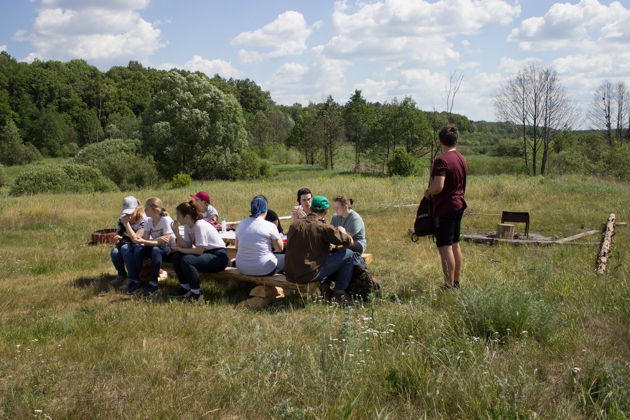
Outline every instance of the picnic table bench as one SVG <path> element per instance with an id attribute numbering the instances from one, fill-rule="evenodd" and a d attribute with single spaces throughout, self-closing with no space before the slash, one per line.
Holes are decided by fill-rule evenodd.
<path id="1" fill-rule="evenodd" d="M 319 291 L 319 282 L 311 282 L 302 284 L 289 281 L 284 274 L 276 274 L 269 276 L 256 276 L 246 275 L 239 272 L 238 268 L 232 267 L 228 267 L 223 271 L 212 273 L 200 273 L 201 279 L 222 280 L 234 280 L 257 284 L 249 293 L 250 298 L 238 304 L 237 307 L 256 308 L 262 307 L 269 303 L 273 300 L 282 298 L 296 293 L 310 295 Z M 162 268 L 166 270 L 170 276 L 175 277 L 175 273 L 170 263 L 164 262 Z M 366 263 L 369 264 L 373 261 L 373 255 L 367 254 L 361 254 Z"/>

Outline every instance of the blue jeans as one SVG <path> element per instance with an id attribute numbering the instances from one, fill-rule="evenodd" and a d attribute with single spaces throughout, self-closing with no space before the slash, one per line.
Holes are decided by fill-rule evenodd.
<path id="1" fill-rule="evenodd" d="M 180 283 L 189 285 L 191 290 L 196 290 L 200 288 L 199 272 L 203 272 L 210 273 L 222 271 L 227 267 L 228 261 L 227 251 L 223 248 L 203 252 L 201 255 L 191 254 L 186 254 L 177 252 L 172 255 L 171 261 Z"/>
<path id="2" fill-rule="evenodd" d="M 343 248 L 331 254 L 325 261 L 314 280 L 324 284 L 330 284 L 334 277 L 336 291 L 345 291 L 348 287 L 352 278 L 354 263 L 354 252 L 347 248 Z"/>
<path id="3" fill-rule="evenodd" d="M 135 253 L 135 259 L 139 273 L 143 260 L 148 257 L 151 261 L 151 269 L 149 281 L 152 284 L 157 285 L 161 266 L 171 248 L 170 247 L 152 246 L 143 246 L 141 251 Z"/>
<path id="4" fill-rule="evenodd" d="M 127 277 L 127 271 L 125 267 L 125 258 L 129 252 L 129 244 L 124 244 L 119 247 L 117 246 L 112 249 L 111 254 L 111 259 L 113 264 L 116 269 L 118 276 L 123 277 Z"/>

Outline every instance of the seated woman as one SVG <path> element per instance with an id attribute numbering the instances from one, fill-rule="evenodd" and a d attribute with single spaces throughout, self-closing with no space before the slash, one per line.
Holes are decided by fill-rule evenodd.
<path id="1" fill-rule="evenodd" d="M 312 194 L 309 188 L 302 188 L 297 191 L 297 199 L 298 205 L 293 207 L 291 212 L 292 220 L 293 221 L 306 218 L 307 215 L 311 213 Z"/>
<path id="2" fill-rule="evenodd" d="M 224 243 L 216 229 L 204 219 L 201 210 L 192 201 L 179 204 L 176 209 L 177 215 L 177 222 L 172 227 L 176 237 L 176 246 L 172 247 L 171 261 L 180 283 L 180 290 L 171 297 L 193 300 L 199 300 L 201 296 L 199 272 L 213 273 L 224 270 L 228 263 L 228 258 Z M 179 224 L 184 225 L 184 233 L 183 238 L 179 232 Z"/>
<path id="3" fill-rule="evenodd" d="M 354 244 L 349 248 L 352 250 L 359 253 L 363 253 L 365 251 L 367 243 L 366 242 L 365 225 L 360 215 L 352 209 L 353 200 L 343 195 L 341 195 L 334 198 L 335 215 L 332 216 L 331 224 L 336 227 L 343 227 L 349 235 L 353 236 Z"/>
<path id="4" fill-rule="evenodd" d="M 284 268 L 284 254 L 274 254 L 273 251 L 282 252 L 284 245 L 282 237 L 274 223 L 265 220 L 268 211 L 266 198 L 262 196 L 256 196 L 251 202 L 250 217 L 240 222 L 236 231 L 236 244 L 237 250 L 236 265 L 240 272 L 247 275 L 262 276 L 270 275 L 280 271 Z"/>
<path id="5" fill-rule="evenodd" d="M 280 222 L 280 219 L 276 212 L 270 209 L 268 209 L 265 219 L 266 220 L 273 223 L 277 228 L 279 233 L 284 234 L 282 226 Z"/>
<path id="6" fill-rule="evenodd" d="M 211 197 L 206 191 L 200 191 L 195 194 L 191 195 L 196 206 L 200 209 L 203 214 L 203 218 L 210 222 L 217 222 L 219 219 L 218 211 L 211 204 Z"/>
<path id="7" fill-rule="evenodd" d="M 171 225 L 173 221 L 163 206 L 162 201 L 156 197 L 148 198 L 145 204 L 145 211 L 148 217 L 147 226 L 142 237 L 137 238 L 132 242 L 145 246 L 134 247 L 134 254 L 133 258 L 138 269 L 138 275 L 144 259 L 147 258 L 151 260 L 151 268 L 149 284 L 141 294 L 146 297 L 154 293 L 158 290 L 158 280 L 160 273 L 162 262 L 170 251 L 175 242 Z M 130 281 L 122 290 L 130 294 L 136 292 L 140 287 L 140 282 L 139 278 L 130 278 Z"/>
<path id="8" fill-rule="evenodd" d="M 115 286 L 120 285 L 127 277 L 135 279 L 139 277 L 139 273 L 140 267 L 136 267 L 133 257 L 134 252 L 132 247 L 141 246 L 133 244 L 133 240 L 143 236 L 147 223 L 148 219 L 145 215 L 144 209 L 138 200 L 132 196 L 128 196 L 123 199 L 122 213 L 118 221 L 118 225 L 116 235 L 116 245 L 111 252 L 111 259 L 117 271 L 117 277 L 109 283 Z"/>

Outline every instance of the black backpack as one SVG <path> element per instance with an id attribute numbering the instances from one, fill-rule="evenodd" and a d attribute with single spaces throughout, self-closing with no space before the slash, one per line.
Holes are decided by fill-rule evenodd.
<path id="1" fill-rule="evenodd" d="M 431 214 L 431 201 L 425 197 L 423 197 L 419 205 L 415 219 L 413 232 L 411 236 L 412 241 L 415 242 L 422 236 L 434 235 L 435 229 L 435 221 Z"/>
<path id="2" fill-rule="evenodd" d="M 352 279 L 347 290 L 346 291 L 353 301 L 359 301 L 368 302 L 371 295 L 380 296 L 380 291 L 381 287 L 368 270 L 367 266 L 359 253 L 354 253 L 354 265 Z"/>

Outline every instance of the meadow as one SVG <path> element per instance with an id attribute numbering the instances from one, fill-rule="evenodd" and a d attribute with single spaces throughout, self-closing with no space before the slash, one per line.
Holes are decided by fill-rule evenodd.
<path id="1" fill-rule="evenodd" d="M 365 305 L 342 307 L 293 296 L 259 310 L 236 309 L 234 305 L 247 296 L 248 285 L 204 282 L 204 304 L 171 303 L 166 296 L 178 286 L 175 278 L 166 279 L 156 299 L 144 300 L 122 294 L 108 285 L 115 273 L 109 258 L 110 247 L 88 245 L 90 232 L 114 226 L 124 193 L 38 195 L 17 198 L 0 191 L 0 418 L 192 418 L 246 419 L 376 418 L 380 419 L 627 418 L 630 414 L 630 267 L 630 228 L 619 227 L 607 273 L 596 277 L 594 269 L 597 246 L 510 247 L 462 243 L 466 263 L 460 291 L 440 291 L 441 273 L 435 244 L 425 238 L 413 244 L 407 235 L 416 211 L 415 205 L 426 183 L 425 177 L 390 178 L 324 170 L 297 165 L 281 165 L 272 179 L 256 182 L 197 182 L 186 190 L 165 188 L 130 192 L 142 200 L 158 195 L 170 210 L 200 188 L 209 191 L 220 214 L 233 221 L 246 217 L 250 198 L 263 192 L 279 215 L 288 214 L 298 188 L 305 186 L 330 197 L 343 192 L 352 197 L 367 226 L 368 251 L 375 256 L 370 269 L 383 286 L 383 296 Z M 630 186 L 615 181 L 573 176 L 536 177 L 479 174 L 469 177 L 467 196 L 470 214 L 463 221 L 463 233 L 495 229 L 501 210 L 530 211 L 532 218 L 531 230 L 557 239 L 600 226 L 613 211 L 622 222 L 630 219 Z"/>

